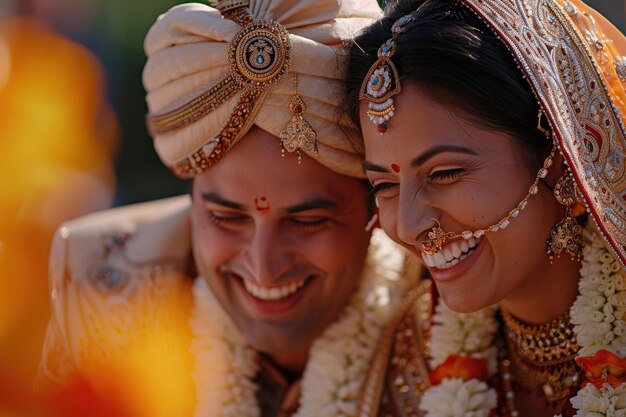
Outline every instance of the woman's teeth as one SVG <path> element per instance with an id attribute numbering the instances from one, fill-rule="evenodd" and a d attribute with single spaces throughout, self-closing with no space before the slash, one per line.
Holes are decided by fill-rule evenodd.
<path id="1" fill-rule="evenodd" d="M 441 250 L 432 255 L 422 252 L 422 257 L 425 263 L 429 268 L 448 269 L 454 266 L 472 253 L 480 242 L 482 238 L 475 238 L 473 237 L 467 240 L 463 239 L 456 240 L 448 244 Z"/>
<path id="2" fill-rule="evenodd" d="M 245 289 L 256 298 L 264 300 L 276 300 L 287 297 L 300 289 L 307 281 L 307 279 L 303 279 L 285 286 L 268 288 L 259 286 L 249 280 L 243 280 Z"/>

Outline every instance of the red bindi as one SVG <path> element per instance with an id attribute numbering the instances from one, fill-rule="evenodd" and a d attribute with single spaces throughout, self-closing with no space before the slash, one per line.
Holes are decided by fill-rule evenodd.
<path id="1" fill-rule="evenodd" d="M 255 208 L 261 213 L 264 214 L 270 211 L 270 205 L 268 199 L 264 196 L 260 197 L 258 197 L 254 199 L 255 204 Z"/>
<path id="2" fill-rule="evenodd" d="M 398 173 L 400 172 L 400 168 L 398 164 L 393 163 L 392 165 L 391 163 L 391 167 L 394 172 Z"/>

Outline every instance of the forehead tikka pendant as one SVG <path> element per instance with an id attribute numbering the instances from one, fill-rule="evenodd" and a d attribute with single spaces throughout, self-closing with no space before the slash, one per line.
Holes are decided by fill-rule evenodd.
<path id="1" fill-rule="evenodd" d="M 298 93 L 298 85 L 297 74 L 294 74 L 294 93 L 288 107 L 293 114 L 291 121 L 287 125 L 285 130 L 281 133 L 280 137 L 281 153 L 284 158 L 286 151 L 292 153 L 297 151 L 298 163 L 302 161 L 302 150 L 317 157 L 319 156 L 317 144 L 317 134 L 310 124 L 304 119 L 303 114 L 306 105 Z"/>
<path id="2" fill-rule="evenodd" d="M 387 128 L 387 121 L 393 117 L 396 109 L 394 105 L 394 96 L 401 92 L 400 78 L 397 70 L 391 59 L 395 53 L 397 45 L 396 40 L 397 36 L 405 31 L 408 25 L 414 18 L 410 14 L 404 16 L 396 21 L 391 28 L 392 37 L 380 46 L 377 53 L 378 59 L 372 66 L 365 77 L 359 93 L 359 100 L 368 100 L 368 106 L 367 117 L 377 126 L 377 130 L 382 134 L 386 132 Z"/>

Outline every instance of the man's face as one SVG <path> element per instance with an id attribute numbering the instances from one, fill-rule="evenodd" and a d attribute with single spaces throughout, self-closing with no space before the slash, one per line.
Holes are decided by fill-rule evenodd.
<path id="1" fill-rule="evenodd" d="M 195 178 L 193 190 L 192 225 L 192 245 L 198 270 L 224 308 L 255 349 L 270 354 L 288 354 L 303 351 L 330 324 L 335 320 L 354 292 L 363 268 L 370 236 L 364 229 L 367 221 L 366 190 L 359 181 L 333 172 L 305 154 L 300 165 L 294 153 L 281 157 L 279 139 L 266 132 L 254 127 L 222 162 Z"/>

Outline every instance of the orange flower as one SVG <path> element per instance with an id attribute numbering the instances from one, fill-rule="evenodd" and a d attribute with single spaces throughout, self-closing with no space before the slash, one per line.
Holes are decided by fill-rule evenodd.
<path id="1" fill-rule="evenodd" d="M 431 384 L 435 385 L 440 384 L 444 378 L 460 378 L 466 381 L 472 379 L 487 380 L 487 359 L 480 359 L 467 356 L 455 355 L 450 355 L 443 364 L 437 366 L 434 370 L 430 372 L 429 377 Z"/>
<path id="2" fill-rule="evenodd" d="M 612 352 L 605 350 L 600 350 L 592 357 L 581 357 L 576 359 L 576 363 L 583 369 L 586 380 L 590 383 L 594 384 L 597 388 L 601 388 L 604 383 L 608 383 L 615 388 L 621 383 L 626 381 L 626 359 L 621 359 Z"/>

